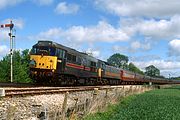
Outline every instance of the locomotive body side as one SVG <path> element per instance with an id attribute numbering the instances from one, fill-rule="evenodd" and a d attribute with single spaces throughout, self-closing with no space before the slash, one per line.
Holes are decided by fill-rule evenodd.
<path id="1" fill-rule="evenodd" d="M 56 43 L 51 41 L 38 41 L 38 43 L 33 46 L 30 56 L 30 74 L 36 81 L 37 82 L 47 82 L 54 83 L 54 84 L 59 82 L 62 83 L 69 83 L 74 86 L 76 82 L 82 85 L 87 84 L 91 85 L 108 84 L 112 84 L 116 85 L 121 84 L 141 84 L 150 82 L 159 84 L 172 83 L 180 83 L 179 81 L 174 81 L 172 80 L 170 81 L 166 79 L 151 77 L 139 74 L 111 66 L 106 62 L 95 58 L 85 53 L 83 53 Z"/>
<path id="2" fill-rule="evenodd" d="M 141 83 L 145 82 L 145 76 L 137 73 L 135 73 L 135 81 L 139 83 Z"/>
<path id="3" fill-rule="evenodd" d="M 98 72 L 102 70 L 97 65 L 98 61 L 97 59 L 84 53 L 79 52 L 75 50 L 61 45 L 50 41 L 39 41 L 38 43 L 33 46 L 32 51 L 30 55 L 30 73 L 37 82 L 41 79 L 40 82 L 43 82 L 43 78 L 44 79 L 48 78 L 51 82 L 57 82 L 59 81 L 68 82 L 68 80 L 72 82 L 77 81 L 77 79 L 88 79 L 88 80 L 92 78 L 95 79 L 102 76 L 100 72 Z"/>
<path id="4" fill-rule="evenodd" d="M 121 70 L 121 79 L 124 81 L 135 81 L 135 73 L 129 71 L 123 70 Z"/>
<path id="5" fill-rule="evenodd" d="M 105 73 L 103 77 L 106 78 L 116 79 L 120 79 L 120 69 L 110 66 L 106 65 Z"/>

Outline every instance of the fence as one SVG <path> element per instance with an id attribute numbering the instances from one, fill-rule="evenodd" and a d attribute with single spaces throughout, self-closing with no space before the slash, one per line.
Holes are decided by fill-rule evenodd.
<path id="1" fill-rule="evenodd" d="M 136 86 L 131 85 L 127 86 L 119 86 L 109 87 L 101 89 L 95 88 L 94 90 L 90 91 L 86 91 L 69 93 L 67 92 L 63 95 L 62 95 L 61 99 L 56 96 L 52 95 L 50 95 L 55 97 L 52 99 L 59 99 L 60 102 L 53 106 L 54 103 L 50 102 L 45 102 L 48 104 L 37 104 L 31 103 L 29 102 L 28 104 L 22 103 L 16 105 L 11 104 L 5 107 L 8 109 L 6 109 L 5 114 L 0 110 L 0 119 L 4 119 L 11 120 L 15 119 L 38 120 L 38 119 L 43 120 L 64 120 L 68 119 L 72 120 L 79 119 L 83 118 L 85 115 L 99 111 L 103 111 L 109 104 L 113 104 L 117 102 L 122 99 L 122 98 L 133 94 L 137 94 L 154 89 L 154 87 L 152 86 Z M 21 109 L 23 105 L 27 107 L 25 112 L 23 113 L 19 110 Z M 48 99 L 48 96 L 45 97 Z M 18 107 L 21 106 L 21 108 Z"/>
<path id="2" fill-rule="evenodd" d="M 42 119 L 60 120 L 64 120 L 68 119 L 72 120 L 84 118 L 82 117 L 90 113 L 93 113 L 99 111 L 103 111 L 109 104 L 113 104 L 117 102 L 123 98 L 130 95 L 134 94 L 138 94 L 146 91 L 154 89 L 153 87 L 149 86 L 122 86 L 120 87 L 106 88 L 102 90 L 100 90 L 97 88 L 96 88 L 92 91 L 84 92 L 68 93 L 68 92 L 64 94 L 64 98 L 63 105 L 59 108 L 54 109 L 53 111 L 49 111 L 43 114 L 44 115 Z M 71 104 L 68 103 L 68 100 L 71 101 Z M 84 96 L 83 98 L 81 97 Z"/>

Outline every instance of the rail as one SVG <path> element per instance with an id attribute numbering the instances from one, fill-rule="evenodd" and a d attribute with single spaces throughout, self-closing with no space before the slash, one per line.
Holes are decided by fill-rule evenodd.
<path id="1" fill-rule="evenodd" d="M 93 89 L 98 88 L 99 90 L 108 89 L 106 88 L 110 89 L 114 89 L 114 87 L 112 86 L 80 86 L 78 87 L 44 87 L 28 88 L 4 88 L 5 93 L 5 97 L 10 97 L 21 96 L 34 95 L 49 94 L 65 93 L 67 92 L 71 93 L 72 92 L 90 91 L 95 90 Z M 117 85 L 116 87 L 118 87 Z"/>

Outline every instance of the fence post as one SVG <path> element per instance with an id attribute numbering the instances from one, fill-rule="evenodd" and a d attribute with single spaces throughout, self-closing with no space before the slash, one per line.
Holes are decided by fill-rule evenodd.
<path id="1" fill-rule="evenodd" d="M 85 102 L 84 106 L 85 104 L 84 109 L 84 115 L 88 114 L 90 106 L 90 104 L 91 100 L 86 98 Z"/>
<path id="2" fill-rule="evenodd" d="M 136 94 L 138 94 L 138 87 L 140 86 L 136 86 L 136 90 L 135 88 Z"/>
<path id="3" fill-rule="evenodd" d="M 106 88 L 105 99 L 105 107 L 107 105 L 108 101 L 108 88 Z"/>
<path id="4" fill-rule="evenodd" d="M 142 86 L 141 89 L 141 93 L 145 92 L 144 91 L 144 86 Z"/>
<path id="5" fill-rule="evenodd" d="M 123 90 L 124 94 L 123 92 L 123 97 L 127 96 L 126 95 L 125 86 L 123 84 Z"/>
<path id="6" fill-rule="evenodd" d="M 90 109 L 90 111 L 93 110 L 94 106 L 93 107 L 93 102 L 95 104 L 97 102 L 95 102 L 97 98 L 98 92 L 99 92 L 98 88 L 94 88 L 93 94 L 93 98 L 91 102 Z"/>
<path id="7" fill-rule="evenodd" d="M 115 88 L 115 98 L 116 100 L 114 101 L 117 101 L 119 97 L 118 88 L 119 87 Z"/>
<path id="8" fill-rule="evenodd" d="M 66 92 L 65 95 L 62 108 L 62 118 L 60 119 L 65 120 L 67 109 L 67 100 L 69 92 Z"/>
<path id="9" fill-rule="evenodd" d="M 75 105 L 72 113 L 70 117 L 70 120 L 75 120 L 75 115 L 77 108 L 78 98 L 74 98 L 75 102 Z"/>
<path id="10" fill-rule="evenodd" d="M 93 99 L 94 100 L 95 100 L 99 91 L 98 88 L 94 88 Z"/>
<path id="11" fill-rule="evenodd" d="M 132 90 L 131 94 L 134 94 L 134 85 L 132 86 Z"/>
<path id="12" fill-rule="evenodd" d="M 132 88 L 133 90 L 133 85 L 131 85 L 129 91 L 129 95 L 132 95 L 132 90 L 133 92 Z"/>
<path id="13" fill-rule="evenodd" d="M 139 86 L 139 94 L 140 94 L 142 90 L 142 86 L 143 85 Z"/>
<path id="14" fill-rule="evenodd" d="M 136 94 L 136 90 L 137 86 L 135 84 L 133 92 L 134 93 Z"/>

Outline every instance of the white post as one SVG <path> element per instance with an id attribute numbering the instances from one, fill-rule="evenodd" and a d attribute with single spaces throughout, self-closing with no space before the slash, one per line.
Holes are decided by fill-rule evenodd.
<path id="1" fill-rule="evenodd" d="M 10 61 L 11 69 L 11 73 L 10 71 L 11 75 L 11 82 L 13 82 L 13 59 L 12 61 L 13 53 L 13 39 L 12 30 L 14 26 L 15 25 L 11 22 L 13 21 L 10 21 L 10 24 L 8 24 L 0 25 L 0 29 L 1 28 L 9 27 L 10 29 L 9 38 L 10 36 L 10 55 L 11 59 Z"/>
<path id="2" fill-rule="evenodd" d="M 12 31 L 13 26 L 11 27 L 10 28 L 10 34 L 9 32 L 10 40 L 10 53 L 11 59 L 10 63 L 11 67 L 11 82 L 13 82 L 13 44 Z M 12 25 L 12 20 L 11 23 Z"/>

